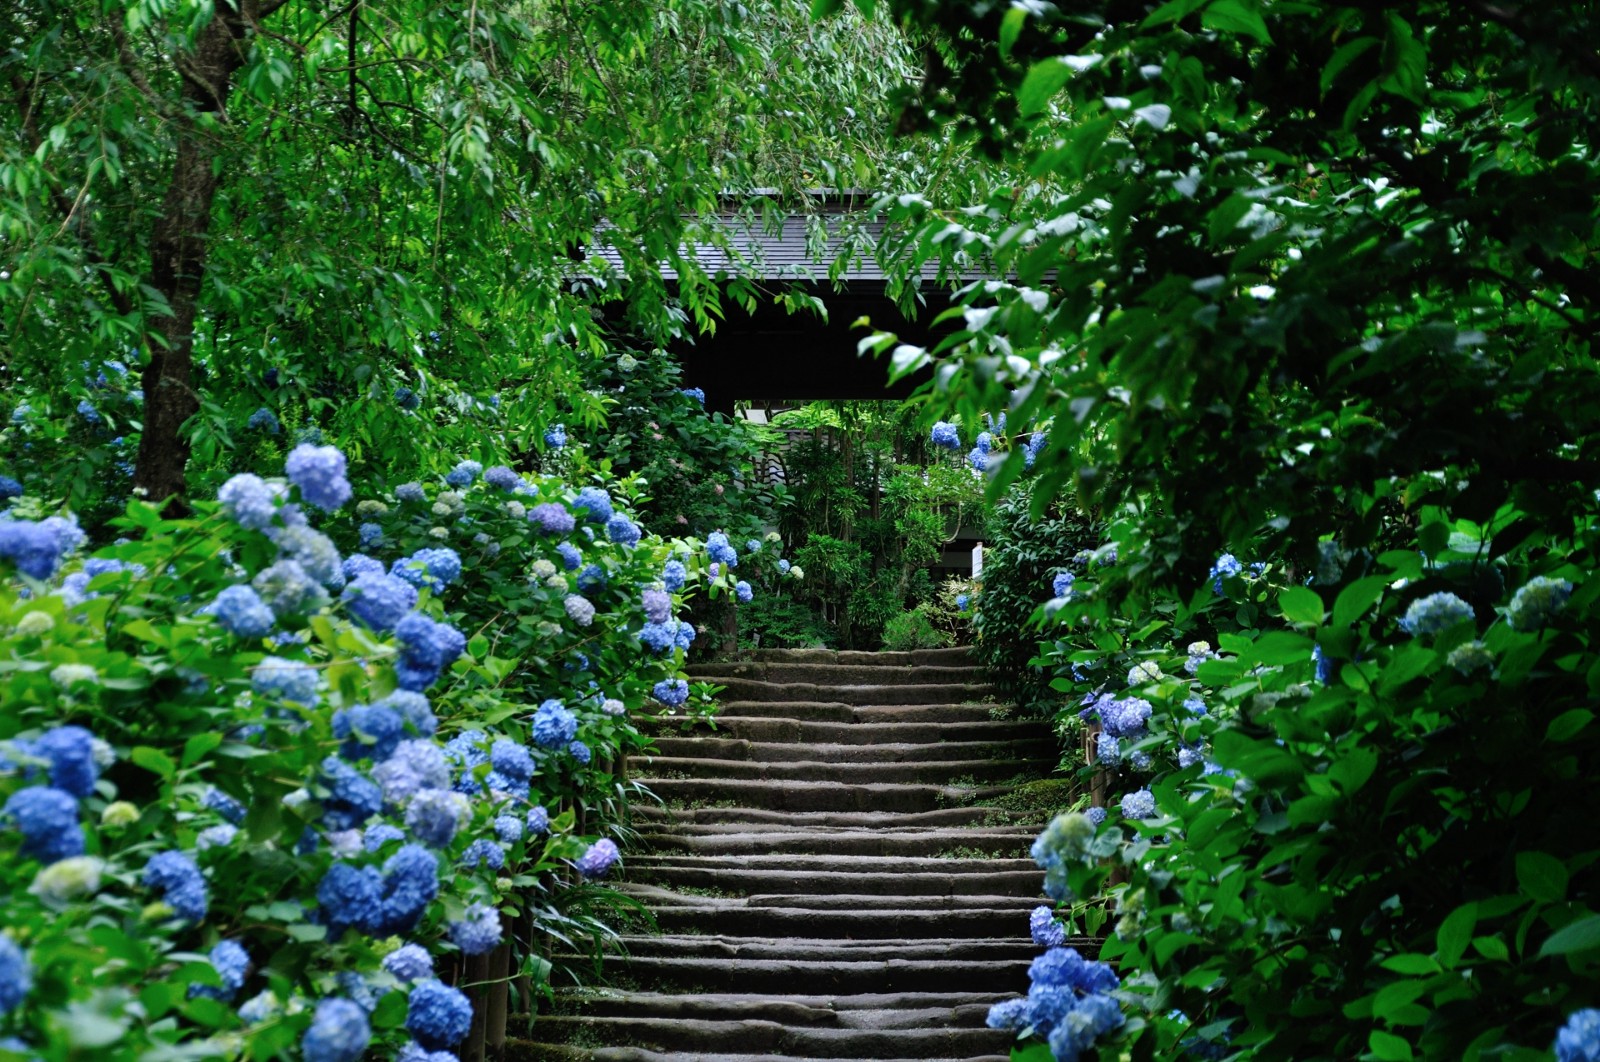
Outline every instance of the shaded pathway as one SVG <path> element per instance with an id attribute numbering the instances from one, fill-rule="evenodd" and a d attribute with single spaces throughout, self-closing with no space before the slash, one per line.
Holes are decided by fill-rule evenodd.
<path id="1" fill-rule="evenodd" d="M 884 654 L 773 649 L 748 662 L 698 665 L 695 677 L 726 685 L 717 733 L 657 738 L 660 755 L 634 764 L 634 773 L 668 803 L 668 809 L 637 808 L 644 837 L 629 859 L 628 890 L 654 911 L 662 933 L 627 937 L 630 959 L 612 963 L 616 988 L 564 993 L 558 1013 L 537 1019 L 534 1042 L 513 1045 L 516 1057 L 632 1062 L 768 1062 L 780 1059 L 1004 1060 L 1011 1037 L 983 1028 L 988 1005 L 1027 987 L 1026 967 L 1037 952 L 1027 937 L 1027 916 L 1039 896 L 1041 875 L 1026 851 L 1046 812 L 1005 810 L 1017 784 L 1049 774 L 1056 749 L 1041 723 L 1000 719 L 964 649 Z"/>

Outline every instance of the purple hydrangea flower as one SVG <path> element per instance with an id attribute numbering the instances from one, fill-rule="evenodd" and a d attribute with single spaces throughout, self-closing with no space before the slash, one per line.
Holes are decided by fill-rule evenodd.
<path id="1" fill-rule="evenodd" d="M 605 876 L 620 854 L 614 842 L 607 838 L 601 838 L 588 848 L 575 864 L 581 875 L 587 880 Z"/>
<path id="2" fill-rule="evenodd" d="M 319 446 L 303 443 L 291 451 L 286 461 L 286 475 L 300 490 L 302 497 L 311 504 L 328 511 L 337 510 L 352 497 L 352 488 L 346 477 L 346 461 L 344 455 L 334 446 Z"/>
<path id="3" fill-rule="evenodd" d="M 424 947 L 415 943 L 406 943 L 383 959 L 383 968 L 398 979 L 407 982 L 417 981 L 432 977 L 433 971 L 433 959 Z"/>
<path id="4" fill-rule="evenodd" d="M 554 535 L 565 535 L 574 530 L 576 523 L 574 516 L 561 503 L 545 502 L 528 509 L 527 519 L 541 529 L 544 533 Z"/>
<path id="5" fill-rule="evenodd" d="M 674 707 L 685 703 L 688 698 L 688 685 L 685 679 L 663 679 L 655 684 L 652 689 L 653 695 L 662 703 L 668 706 Z"/>
<path id="6" fill-rule="evenodd" d="M 649 622 L 657 624 L 666 624 L 671 618 L 672 601 L 669 594 L 661 590 L 647 589 L 641 594 L 641 603 L 646 617 Z"/>
<path id="7" fill-rule="evenodd" d="M 511 491 L 522 484 L 522 480 L 515 471 L 504 465 L 490 467 L 483 474 L 484 482 L 488 485 L 504 491 Z"/>
<path id="8" fill-rule="evenodd" d="M 582 596 L 573 594 L 566 597 L 563 603 L 566 614 L 580 627 L 587 627 L 591 625 L 595 617 L 595 606 Z"/>

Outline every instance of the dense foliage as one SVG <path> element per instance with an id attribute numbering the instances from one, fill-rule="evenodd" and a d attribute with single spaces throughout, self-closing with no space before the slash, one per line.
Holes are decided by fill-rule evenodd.
<path id="1" fill-rule="evenodd" d="M 0 654 L 7 711 L 0 722 L 7 927 L 0 939 L 0 1002 L 8 1048 L 33 1057 L 272 1057 L 297 1045 L 308 1062 L 357 1057 L 370 1041 L 439 1052 L 464 1040 L 473 1007 L 458 989 L 465 962 L 511 940 L 523 991 L 549 981 L 551 943 L 583 949 L 610 937 L 594 885 L 618 857 L 632 788 L 617 772 L 622 757 L 649 744 L 635 721 L 641 714 L 698 710 L 679 668 L 696 632 L 674 616 L 686 596 L 707 584 L 710 561 L 698 541 L 644 537 L 628 514 L 627 483 L 575 485 L 462 461 L 440 485 L 409 484 L 358 499 L 336 448 L 302 445 L 289 454 L 286 481 L 239 474 L 189 519 L 170 520 L 138 501 L 116 522 L 123 538 L 90 554 L 73 517 L 39 518 L 33 499 L 14 500 L 0 524 Z M 330 534 L 362 551 L 341 553 Z"/>
<path id="2" fill-rule="evenodd" d="M 1097 832 L 1068 817 L 1035 850 L 1058 897 L 1109 897 L 1118 927 L 1103 952 L 1118 963 L 1127 1024 L 1061 1022 L 1062 1011 L 996 1015 L 997 1023 L 1046 1036 L 1029 1056 L 1076 1058 L 1107 1036 L 1106 1055 L 1280 1058 L 1541 1058 L 1582 1059 L 1600 1048 L 1593 1007 L 1600 999 L 1599 846 L 1581 821 L 1600 741 L 1592 708 L 1600 662 L 1592 641 L 1597 501 L 1591 476 L 1600 412 L 1592 345 L 1599 292 L 1588 269 L 1595 237 L 1597 70 L 1589 5 L 1297 4 L 1233 0 L 1035 5 L 899 0 L 897 14 L 942 29 L 940 51 L 905 120 L 965 125 L 1006 167 L 991 199 L 955 213 L 925 197 L 900 196 L 885 207 L 914 229 L 907 260 L 988 261 L 1002 280 L 970 286 L 953 334 L 935 350 L 895 349 L 897 372 L 938 362 L 930 394 L 969 421 L 984 408 L 1055 417 L 1031 495 L 1036 513 L 1072 499 L 1105 522 L 1118 559 L 1039 614 L 1062 629 L 1057 679 L 1127 759 L 1115 816 Z M 993 469 L 997 492 L 1023 471 L 1017 456 Z"/>

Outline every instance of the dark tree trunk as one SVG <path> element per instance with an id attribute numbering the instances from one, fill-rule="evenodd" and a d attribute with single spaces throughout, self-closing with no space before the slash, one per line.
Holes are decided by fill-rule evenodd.
<path id="1" fill-rule="evenodd" d="M 183 511 L 184 472 L 191 448 L 183 425 L 200 407 L 193 379 L 194 328 L 203 278 L 213 201 L 219 183 L 217 135 L 202 126 L 203 115 L 224 123 L 233 75 L 245 61 L 248 27 L 259 13 L 248 0 L 237 8 L 221 3 L 214 18 L 200 33 L 194 52 L 181 58 L 184 112 L 176 119 L 178 133 L 172 179 L 152 231 L 150 284 L 166 299 L 171 313 L 152 321 L 148 344 L 151 358 L 142 373 L 145 418 L 135 470 L 134 490 L 149 500 L 169 500 L 169 510 Z"/>

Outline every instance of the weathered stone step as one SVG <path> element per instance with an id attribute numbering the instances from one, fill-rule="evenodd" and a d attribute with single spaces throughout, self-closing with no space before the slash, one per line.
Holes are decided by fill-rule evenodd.
<path id="1" fill-rule="evenodd" d="M 761 869 L 725 866 L 723 860 L 702 864 L 686 862 L 694 857 L 682 857 L 680 863 L 644 863 L 650 857 L 635 857 L 629 861 L 629 879 L 679 889 L 712 889 L 748 895 L 754 894 L 819 892 L 848 896 L 968 895 L 1000 893 L 1021 896 L 1039 896 L 1043 875 L 1027 861 L 995 861 L 1016 864 L 1019 868 L 1000 872 L 904 871 L 847 871 L 817 870 L 813 866 Z M 961 861 L 940 861 L 953 865 Z"/>
<path id="2" fill-rule="evenodd" d="M 1016 778 L 1020 774 L 1046 774 L 1059 762 L 1055 759 L 1023 760 L 966 759 L 960 760 L 893 762 L 750 761 L 737 759 L 662 757 L 637 757 L 631 760 L 630 773 L 636 777 L 686 777 L 690 778 L 785 781 L 793 780 L 828 783 L 858 783 L 863 782 L 952 784 L 960 780 L 999 783 Z"/>
<path id="3" fill-rule="evenodd" d="M 620 1047 L 589 1049 L 545 1042 L 508 1040 L 502 1057 L 505 1062 L 796 1062 L 797 1056 L 741 1053 L 737 1054 L 709 1053 L 697 1050 L 688 1052 L 660 1051 L 637 1047 Z M 987 1054 L 982 1056 L 954 1058 L 908 1058 L 878 1059 L 873 1062 L 1009 1062 L 1010 1054 Z M 862 1062 L 857 1056 L 842 1058 L 823 1058 L 807 1057 L 804 1062 Z"/>
<path id="4" fill-rule="evenodd" d="M 824 893 L 754 893 L 744 896 L 706 896 L 679 892 L 646 883 L 623 881 L 614 886 L 655 910 L 675 906 L 720 906 L 728 908 L 759 907 L 804 909 L 818 911 L 888 911 L 911 910 L 923 912 L 924 928 L 936 924 L 946 913 L 975 908 L 1007 908 L 1021 913 L 1020 925 L 1025 926 L 1027 913 L 1041 901 L 1038 893 L 1006 895 L 991 893 L 920 895 L 848 895 Z M 1024 931 L 1014 927 L 1004 933 L 1008 938 Z"/>
<path id="5" fill-rule="evenodd" d="M 891 723 L 914 723 L 933 724 L 990 722 L 993 706 L 981 703 L 851 704 L 837 698 L 798 698 L 787 700 L 723 700 L 723 710 L 731 716 L 775 719 L 799 722 L 826 722 L 856 724 Z"/>
<path id="6" fill-rule="evenodd" d="M 728 702 L 755 701 L 760 702 L 816 701 L 839 702 L 859 706 L 957 703 L 981 700 L 994 692 L 991 686 L 976 683 L 876 684 L 836 684 L 805 682 L 772 682 L 746 678 L 723 678 L 714 680 L 725 688 L 720 696 Z"/>
<path id="7" fill-rule="evenodd" d="M 667 727 L 668 719 L 656 727 L 658 744 L 664 740 L 744 740 L 752 742 L 819 745 L 866 744 L 918 744 L 1015 741 L 1035 739 L 1048 734 L 1047 726 L 1038 720 L 993 720 L 986 706 L 980 719 L 965 720 L 855 721 L 853 713 L 849 719 L 808 720 L 778 716 L 741 715 L 736 708 L 727 706 L 717 715 L 715 731 L 696 729 L 689 732 Z M 968 705 L 966 714 L 976 714 Z"/>
<path id="8" fill-rule="evenodd" d="M 556 1017 L 540 1019 L 538 1034 L 558 1043 L 580 1035 L 585 1039 L 628 1044 L 640 1048 L 662 1051 L 694 1052 L 697 1058 L 710 1053 L 763 1051 L 794 1058 L 846 1057 L 864 1061 L 907 1056 L 941 1056 L 963 1058 L 1005 1050 L 1015 1035 L 986 1029 L 981 1019 L 966 1015 L 965 1027 L 948 1024 L 925 1026 L 900 1024 L 887 1028 L 830 1028 L 811 1025 L 793 1025 L 762 1019 L 713 1020 L 659 1017 Z M 916 1020 L 912 1015 L 901 1017 L 891 1012 L 885 1017 L 903 1022 Z"/>
<path id="9" fill-rule="evenodd" d="M 955 852 L 1021 857 L 1027 853 L 1036 831 L 1021 827 L 924 829 L 817 828 L 800 831 L 779 826 L 756 827 L 745 824 L 686 826 L 665 832 L 641 834 L 638 851 L 657 854 L 676 852 L 710 856 L 750 853 L 804 853 L 890 856 L 939 856 Z"/>
<path id="10" fill-rule="evenodd" d="M 936 808 L 920 812 L 850 811 L 805 811 L 733 806 L 684 808 L 671 808 L 641 803 L 631 809 L 636 821 L 662 824 L 669 827 L 718 825 L 739 826 L 777 825 L 799 829 L 822 827 L 857 827 L 875 829 L 951 827 L 975 827 L 1005 823 L 1025 824 L 1037 831 L 1042 824 L 1038 814 L 981 806 L 967 806 Z"/>
<path id="11" fill-rule="evenodd" d="M 830 687 L 872 685 L 982 684 L 982 669 L 975 665 L 940 666 L 936 665 L 915 665 L 887 668 L 880 665 L 827 663 L 794 663 L 759 661 L 732 661 L 697 664 L 694 669 L 694 680 L 722 684 L 733 678 L 750 679 L 774 683 L 804 683 Z"/>
<path id="12" fill-rule="evenodd" d="M 804 812 L 851 811 L 900 812 L 926 812 L 949 806 L 960 806 L 1002 795 L 1009 790 L 1005 787 L 965 787 L 918 784 L 875 783 L 847 784 L 836 782 L 798 781 L 779 782 L 748 779 L 687 779 L 642 777 L 634 779 L 665 800 L 681 804 L 731 802 L 740 806 Z"/>
<path id="13" fill-rule="evenodd" d="M 662 934 L 654 935 L 623 935 L 620 939 L 629 958 L 720 958 L 730 960 L 785 960 L 827 962 L 887 962 L 900 960 L 997 961 L 1032 961 L 1040 951 L 1027 937 L 1003 939 L 936 937 L 924 939 L 880 938 L 862 940 L 841 938 L 740 936 L 687 934 Z"/>
<path id="14" fill-rule="evenodd" d="M 843 908 L 812 908 L 796 906 L 739 905 L 739 900 L 685 897 L 689 899 L 704 899 L 705 903 L 652 906 L 651 910 L 661 931 L 669 933 L 730 933 L 755 936 L 788 936 L 849 937 L 862 940 L 896 938 L 926 930 L 934 923 L 942 938 L 1007 939 L 1026 932 L 1028 913 L 1038 899 L 1029 897 L 1008 898 L 1012 907 L 978 906 L 932 910 L 910 906 L 921 897 L 894 897 L 901 905 L 885 908 L 870 908 L 859 905 Z M 960 898 L 991 902 L 985 896 Z"/>
<path id="15" fill-rule="evenodd" d="M 952 877 L 1025 871 L 1042 874 L 1032 860 L 1024 857 L 1002 858 L 953 858 L 831 854 L 821 857 L 811 853 L 786 853 L 768 852 L 741 855 L 735 861 L 719 855 L 634 855 L 629 858 L 629 868 L 639 871 L 668 867 L 699 868 L 710 871 L 725 870 L 731 873 L 756 870 L 781 870 L 819 874 L 934 873 Z"/>
<path id="16" fill-rule="evenodd" d="M 584 1013 L 605 1016 L 709 1018 L 760 1018 L 788 1024 L 846 1028 L 892 1027 L 895 1021 L 882 1016 L 892 1014 L 919 1015 L 918 1020 L 938 1025 L 938 1014 L 957 1021 L 978 1009 L 985 1015 L 989 1006 L 1016 993 L 994 994 L 963 992 L 841 995 L 787 995 L 779 997 L 750 993 L 695 994 L 691 995 L 648 992 L 625 992 L 603 989 L 557 989 L 557 1008 L 566 1013 L 581 1005 Z"/>
<path id="17" fill-rule="evenodd" d="M 885 668 L 925 665 L 938 666 L 957 666 L 972 662 L 971 649 L 964 647 L 903 651 L 863 651 L 812 649 L 766 649 L 753 651 L 747 656 L 754 661 L 764 663 L 826 663 L 856 665 L 869 665 Z"/>
<path id="18" fill-rule="evenodd" d="M 783 994 L 800 985 L 810 992 L 877 993 L 949 990 L 959 977 L 959 984 L 973 991 L 1005 993 L 1026 985 L 1029 961 L 970 961 L 955 967 L 945 959 L 843 961 L 839 960 L 684 958 L 641 956 L 622 960 L 617 968 L 629 978 L 659 988 L 756 991 Z"/>
<path id="19" fill-rule="evenodd" d="M 1040 730 L 1032 740 L 845 743 L 807 743 L 772 741 L 753 741 L 730 737 L 659 737 L 655 739 L 656 756 L 663 758 L 719 759 L 762 762 L 863 763 L 896 763 L 945 760 L 1035 760 L 1056 764 L 1060 750 Z"/>

